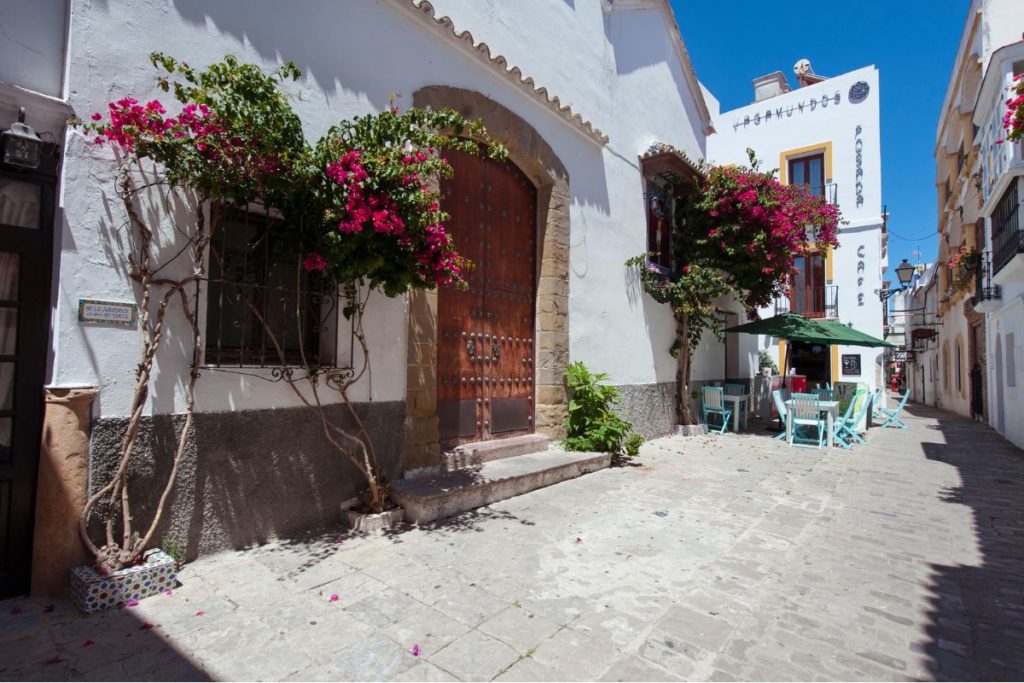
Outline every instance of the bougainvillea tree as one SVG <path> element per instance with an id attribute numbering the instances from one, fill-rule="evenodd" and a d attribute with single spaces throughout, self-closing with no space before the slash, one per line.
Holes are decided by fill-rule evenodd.
<path id="1" fill-rule="evenodd" d="M 346 293 L 345 311 L 362 351 L 361 366 L 342 370 L 321 367 L 303 354 L 300 364 L 285 355 L 280 330 L 273 330 L 250 299 L 243 297 L 277 353 L 283 377 L 303 404 L 318 412 L 325 439 L 366 478 L 366 505 L 377 512 L 387 505 L 387 493 L 365 425 L 346 392 L 369 368 L 369 351 L 362 330 L 362 318 L 371 290 L 394 297 L 414 288 L 462 284 L 466 264 L 445 229 L 436 179 L 453 172 L 440 154 L 447 149 L 504 157 L 504 148 L 490 142 L 482 126 L 451 111 L 390 110 L 339 123 L 314 145 L 308 144 L 283 84 L 302 75 L 290 62 L 271 73 L 229 57 L 202 70 L 156 52 L 151 56 L 160 89 L 174 96 L 173 114 L 166 103 L 123 97 L 78 126 L 95 146 L 114 148 L 118 194 L 128 219 L 127 273 L 138 289 L 142 346 L 130 416 L 111 478 L 88 499 L 80 523 L 81 536 L 102 571 L 112 571 L 138 561 L 157 529 L 188 443 L 203 347 L 195 296 L 207 264 L 222 259 L 212 241 L 231 211 L 259 205 L 277 217 L 267 232 L 272 247 L 264 250 L 276 262 L 293 264 L 322 287 Z M 169 474 L 150 520 L 138 521 L 130 490 L 140 428 L 158 351 L 181 330 L 168 317 L 176 304 L 187 323 L 191 361 L 185 385 L 185 410 Z M 343 424 L 329 416 L 320 397 L 325 386 L 338 393 L 350 419 Z M 303 335 L 303 305 L 295 301 L 296 334 Z"/>
<path id="2" fill-rule="evenodd" d="M 671 350 L 678 358 L 677 378 L 678 414 L 682 424 L 696 423 L 689 398 L 692 354 L 706 331 L 720 337 L 726 314 L 715 303 L 723 297 L 731 297 L 743 305 L 749 317 L 757 318 L 758 310 L 788 290 L 797 257 L 838 246 L 837 234 L 840 218 L 838 209 L 820 197 L 809 195 L 801 187 L 782 185 L 772 172 L 759 172 L 753 152 L 748 150 L 751 166 L 701 166 L 697 179 L 669 179 L 666 190 L 677 198 L 671 222 L 672 266 L 668 268 L 651 263 L 646 254 L 627 260 L 627 265 L 638 268 L 641 285 L 657 301 L 671 306 L 676 320 L 676 336 Z"/>
<path id="3" fill-rule="evenodd" d="M 1004 115 L 1003 126 L 1006 131 L 1005 140 L 1019 140 L 1024 138 L 1024 74 L 1018 74 L 1014 76 L 1013 82 L 1007 89 L 1010 96 L 1005 102 L 1007 109 Z M 996 142 L 1003 142 L 1002 139 Z"/>

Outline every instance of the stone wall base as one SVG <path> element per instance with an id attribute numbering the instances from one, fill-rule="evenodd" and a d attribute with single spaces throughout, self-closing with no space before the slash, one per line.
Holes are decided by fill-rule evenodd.
<path id="1" fill-rule="evenodd" d="M 313 529 L 343 526 L 341 505 L 365 489 L 365 480 L 355 467 L 326 441 L 317 413 L 307 407 L 196 414 L 176 485 L 153 543 L 187 561 L 208 553 L 265 543 L 269 539 L 301 535 Z M 141 422 L 136 451 L 138 455 L 130 480 L 136 523 L 150 519 L 167 478 L 184 414 L 147 417 Z M 405 401 L 356 404 L 372 438 L 383 478 L 390 480 L 400 477 Z M 92 491 L 102 486 L 114 472 L 118 446 L 126 428 L 128 418 L 101 418 L 93 423 L 89 465 Z M 352 426 L 345 407 L 338 405 L 326 407 L 329 416 L 345 427 Z"/>
<path id="2" fill-rule="evenodd" d="M 617 385 L 622 394 L 621 412 L 624 418 L 633 424 L 633 429 L 646 439 L 650 439 L 672 434 L 676 425 L 675 404 L 675 396 L 676 386 L 674 382 L 632 385 Z"/>

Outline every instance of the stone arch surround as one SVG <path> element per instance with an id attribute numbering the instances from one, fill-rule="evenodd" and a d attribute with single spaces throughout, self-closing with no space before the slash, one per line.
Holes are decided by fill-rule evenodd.
<path id="1" fill-rule="evenodd" d="M 563 379 L 569 353 L 568 312 L 570 217 L 569 212 L 569 176 L 564 166 L 550 146 L 529 123 L 500 104 L 475 91 L 449 86 L 435 85 L 421 88 L 413 94 L 413 107 L 450 108 L 469 118 L 482 120 L 489 134 L 508 148 L 510 160 L 535 184 L 537 190 L 538 262 L 535 320 L 535 408 L 535 431 L 554 439 L 563 438 L 566 412 L 566 396 Z M 409 294 L 406 440 L 404 452 L 406 470 L 438 465 L 441 460 L 436 409 L 437 365 L 437 291 L 416 291 Z"/>

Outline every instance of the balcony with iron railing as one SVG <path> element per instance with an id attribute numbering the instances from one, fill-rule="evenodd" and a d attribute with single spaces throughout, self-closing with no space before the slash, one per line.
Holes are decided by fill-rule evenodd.
<path id="1" fill-rule="evenodd" d="M 815 197 L 821 197 L 828 203 L 832 205 L 837 205 L 837 183 L 827 183 L 824 185 L 796 184 L 800 187 L 808 194 Z"/>
<path id="2" fill-rule="evenodd" d="M 1013 181 L 993 212 L 992 219 L 992 275 L 997 274 L 1005 267 L 1019 254 L 1024 253 L 1024 232 L 1021 227 L 1017 182 Z"/>
<path id="3" fill-rule="evenodd" d="M 976 311 L 985 312 L 999 308 L 997 303 L 1001 298 L 1001 287 L 992 283 L 992 253 L 984 251 L 979 254 L 979 259 L 974 274 L 974 294 L 972 298 L 972 303 Z"/>
<path id="4" fill-rule="evenodd" d="M 813 287 L 798 287 L 793 289 L 788 296 L 775 297 L 775 315 L 789 312 L 797 313 L 808 318 L 825 318 L 834 319 L 838 318 L 838 284 Z"/>

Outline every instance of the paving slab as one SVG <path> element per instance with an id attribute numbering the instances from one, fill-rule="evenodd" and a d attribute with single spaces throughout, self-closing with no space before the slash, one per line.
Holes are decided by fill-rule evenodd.
<path id="1" fill-rule="evenodd" d="M 789 679 L 826 680 L 944 680 L 1020 678 L 1024 663 L 1024 454 L 986 426 L 940 411 L 909 405 L 906 430 L 870 430 L 867 445 L 848 450 L 795 449 L 771 440 L 769 432 L 658 439 L 644 445 L 636 467 L 606 469 L 442 520 L 374 536 L 352 536 L 338 529 L 206 558 L 183 567 L 178 588 L 133 607 L 85 617 L 63 600 L 16 599 L 0 603 L 0 680 L 479 680 Z"/>

